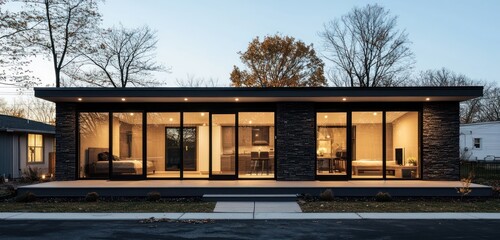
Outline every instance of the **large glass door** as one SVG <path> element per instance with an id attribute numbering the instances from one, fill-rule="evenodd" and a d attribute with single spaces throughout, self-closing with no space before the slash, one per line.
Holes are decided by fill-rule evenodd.
<path id="1" fill-rule="evenodd" d="M 237 163 L 236 159 L 237 155 L 236 142 L 236 114 L 211 114 L 211 157 L 212 155 L 210 170 L 210 177 L 216 179 L 235 179 L 237 175 L 236 176 Z"/>
<path id="2" fill-rule="evenodd" d="M 128 112 L 118 113 L 114 112 L 112 116 L 112 137 L 111 152 L 106 152 L 101 157 L 109 161 L 110 165 L 111 179 L 139 179 L 144 178 L 147 166 L 143 160 L 143 114 L 140 112 Z"/>

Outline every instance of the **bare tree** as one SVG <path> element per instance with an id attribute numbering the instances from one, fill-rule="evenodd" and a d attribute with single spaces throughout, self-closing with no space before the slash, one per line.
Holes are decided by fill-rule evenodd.
<path id="1" fill-rule="evenodd" d="M 26 116 L 24 109 L 18 107 L 14 104 L 9 104 L 2 98 L 0 98 L 0 114 L 12 116 L 16 117 L 25 118 Z"/>
<path id="2" fill-rule="evenodd" d="M 101 20 L 101 16 L 98 11 L 98 4 L 102 0 L 24 0 L 27 9 L 26 14 L 30 15 L 33 19 L 41 20 L 43 24 L 41 24 L 24 34 L 22 39 L 26 42 L 26 46 L 33 46 L 45 52 L 52 62 L 55 74 L 56 87 L 60 87 L 63 83 L 62 75 L 65 68 L 80 56 L 80 50 L 84 48 L 88 42 L 94 41 L 93 37 L 98 29 Z M 64 84 L 71 85 L 69 82 Z"/>
<path id="3" fill-rule="evenodd" d="M 484 86 L 483 93 L 483 97 L 473 99 L 465 101 L 460 104 L 460 119 L 461 123 L 468 123 L 488 121 L 491 113 L 488 111 L 494 111 L 494 104 L 490 104 L 491 93 L 495 91 L 494 84 L 492 83 L 472 79 L 463 74 L 459 74 L 445 68 L 443 68 L 436 70 L 429 70 L 420 72 L 419 76 L 412 82 L 412 85 L 421 86 Z M 488 105 L 492 106 L 492 110 L 487 109 Z"/>
<path id="4" fill-rule="evenodd" d="M 481 118 L 480 116 L 481 121 L 500 121 L 500 88 L 496 87 L 490 87 L 485 93 L 483 98 L 485 99 L 485 103 L 483 105 L 483 111 L 481 111 Z"/>
<path id="5" fill-rule="evenodd" d="M 93 44 L 86 47 L 91 50 L 84 49 L 81 54 L 85 57 L 87 61 L 82 63 L 76 63 L 72 69 L 72 73 L 67 73 L 75 79 L 93 85 L 105 87 L 112 86 L 112 87 L 143 86 L 153 86 L 160 83 L 152 77 L 154 72 L 168 72 L 168 69 L 155 61 L 155 53 L 157 41 L 156 32 L 145 26 L 138 28 L 128 29 L 121 26 L 102 31 L 99 38 L 95 40 Z"/>
<path id="6" fill-rule="evenodd" d="M 193 75 L 187 74 L 186 78 L 184 79 L 176 79 L 176 82 L 178 86 L 183 87 L 215 87 L 219 86 L 219 81 L 218 79 L 210 78 L 208 80 L 204 78 L 198 78 Z"/>
<path id="7" fill-rule="evenodd" d="M 51 102 L 41 99 L 37 98 L 33 96 L 34 97 L 25 98 L 19 102 L 19 106 L 25 111 L 26 118 L 37 121 L 42 122 L 49 124 L 55 125 L 55 114 L 56 116 L 55 108 L 55 104 Z"/>
<path id="8" fill-rule="evenodd" d="M 32 72 L 27 66 L 32 62 L 28 57 L 35 55 L 34 49 L 28 48 L 25 47 L 20 40 L 22 34 L 33 29 L 42 22 L 38 19 L 34 18 L 22 11 L 16 11 L 14 12 L 2 9 L 8 1 L 0 0 L 0 85 L 14 86 L 20 88 L 28 88 L 41 82 L 39 79 L 31 74 Z"/>
<path id="9" fill-rule="evenodd" d="M 437 70 L 430 70 L 422 71 L 415 79 L 412 83 L 412 85 L 419 86 L 480 86 L 485 84 L 484 82 L 480 82 L 472 79 L 463 74 L 459 74 L 452 71 L 446 68 L 442 68 Z"/>
<path id="10" fill-rule="evenodd" d="M 323 69 L 324 65 L 321 59 L 317 57 L 312 45 L 308 46 L 301 41 L 296 40 L 292 37 L 286 36 L 275 35 L 273 36 L 266 36 L 262 42 L 256 37 L 249 45 L 246 52 L 239 52 L 241 61 L 247 66 L 248 70 L 241 70 L 235 66 L 230 76 L 233 86 L 240 87 L 244 86 L 251 87 L 293 87 L 316 86 L 327 86 L 325 77 L 324 79 Z"/>
<path id="11" fill-rule="evenodd" d="M 324 42 L 324 57 L 332 63 L 333 67 L 329 71 L 329 77 L 334 86 L 367 87 L 396 86 L 401 85 L 407 80 L 414 63 L 414 55 L 409 47 L 410 43 L 407 32 L 396 29 L 397 23 L 397 16 L 391 16 L 389 11 L 376 4 L 366 6 L 362 8 L 357 7 L 347 14 L 324 25 L 324 31 L 319 34 Z"/>
<path id="12" fill-rule="evenodd" d="M 3 114 L 18 117 L 25 118 L 54 125 L 55 123 L 55 104 L 41 99 L 36 98 L 33 96 L 29 97 L 25 97 L 20 99 L 17 99 L 9 104 L 4 99 L 0 98 L 0 114 Z"/>

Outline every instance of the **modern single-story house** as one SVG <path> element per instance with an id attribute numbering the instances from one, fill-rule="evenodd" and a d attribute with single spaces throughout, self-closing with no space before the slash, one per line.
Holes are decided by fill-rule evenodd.
<path id="1" fill-rule="evenodd" d="M 478 161 L 500 161 L 500 121 L 495 121 L 491 122 L 485 122 L 465 124 L 460 124 L 460 145 L 461 157 L 463 160 Z"/>
<path id="2" fill-rule="evenodd" d="M 29 167 L 39 169 L 39 174 L 44 175 L 49 175 L 54 173 L 55 165 L 55 127 L 51 125 L 22 118 L 4 115 L 0 115 L 0 176 L 10 179 L 21 177 L 23 171 Z"/>
<path id="3" fill-rule="evenodd" d="M 56 180 L 102 179 L 197 179 L 201 180 L 232 179 L 295 181 L 324 180 L 414 180 L 459 180 L 459 102 L 481 96 L 483 87 L 402 87 L 380 88 L 324 88 L 72 88 L 35 88 L 35 96 L 56 103 Z"/>

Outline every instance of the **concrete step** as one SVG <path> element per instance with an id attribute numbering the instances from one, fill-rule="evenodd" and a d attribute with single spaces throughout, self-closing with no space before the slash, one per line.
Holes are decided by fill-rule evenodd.
<path id="1" fill-rule="evenodd" d="M 205 201 L 231 201 L 238 202 L 236 201 L 251 202 L 260 202 L 258 201 L 267 202 L 279 202 L 296 201 L 298 194 L 204 194 L 202 199 Z"/>

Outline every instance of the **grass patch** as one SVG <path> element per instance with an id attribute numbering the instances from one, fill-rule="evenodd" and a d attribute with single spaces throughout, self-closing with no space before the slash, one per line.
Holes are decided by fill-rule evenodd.
<path id="1" fill-rule="evenodd" d="M 309 202 L 299 201 L 300 206 L 304 212 L 500 212 L 500 199 L 496 198 L 490 198 L 486 199 L 470 199 L 462 201 L 458 199 L 395 199 L 391 202 L 376 202 L 370 199 L 338 199 L 329 202 L 321 201 Z"/>
<path id="2" fill-rule="evenodd" d="M 107 202 L 103 201 L 95 202 L 57 202 L 59 201 L 47 202 L 42 201 L 27 203 L 10 202 L 0 202 L 0 212 L 212 212 L 216 204 L 212 202 L 180 202 L 160 201 L 156 202 L 140 201 L 119 201 Z"/>

